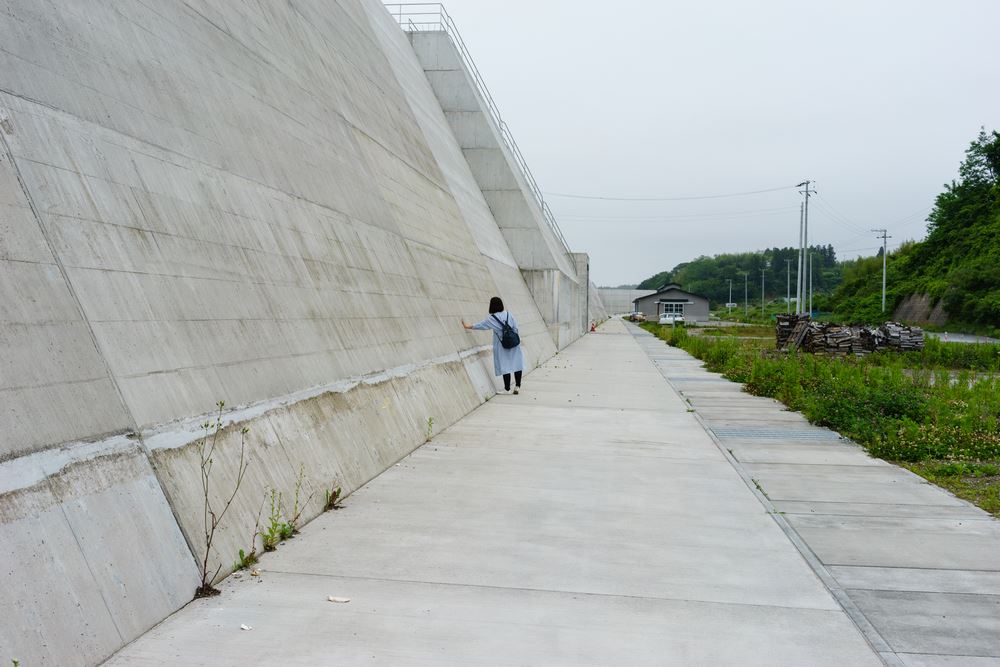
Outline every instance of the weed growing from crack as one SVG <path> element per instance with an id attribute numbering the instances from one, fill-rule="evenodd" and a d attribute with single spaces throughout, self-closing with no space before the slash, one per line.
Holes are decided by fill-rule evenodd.
<path id="1" fill-rule="evenodd" d="M 300 464 L 300 469 L 297 476 L 294 492 L 294 498 L 292 515 L 287 523 L 291 528 L 291 532 L 293 535 L 298 533 L 298 522 L 302 513 L 312 498 L 315 492 L 310 494 L 300 506 L 300 497 L 304 479 L 304 464 Z"/>
<path id="2" fill-rule="evenodd" d="M 245 553 L 244 549 L 240 549 L 238 553 L 238 559 L 234 562 L 233 569 L 238 570 L 246 569 L 257 563 L 258 560 L 255 549 L 252 549 L 250 553 Z"/>
<path id="3" fill-rule="evenodd" d="M 223 430 L 221 416 L 226 403 L 221 399 L 216 405 L 217 409 L 214 420 L 205 422 L 202 426 L 204 430 L 204 436 L 199 443 L 200 468 L 203 496 L 203 532 L 205 553 L 200 565 L 200 584 L 195 593 L 195 598 L 219 595 L 219 590 L 213 587 L 212 583 L 218 575 L 222 567 L 221 562 L 214 574 L 209 575 L 208 564 L 216 532 L 237 494 L 245 476 L 249 463 L 246 450 L 246 436 L 250 429 L 245 427 L 240 430 L 240 454 L 235 482 L 231 493 L 220 511 L 216 512 L 211 497 L 211 475 L 214 464 L 214 459 L 220 435 Z"/>
<path id="4" fill-rule="evenodd" d="M 325 512 L 342 508 L 339 502 L 342 494 L 342 488 L 338 486 L 331 490 L 325 490 L 325 501 L 323 511 Z"/>
<path id="5" fill-rule="evenodd" d="M 270 511 L 267 528 L 261 535 L 264 551 L 268 552 L 276 550 L 278 543 L 289 538 L 294 535 L 294 528 L 288 523 L 283 520 L 283 504 L 281 492 L 270 489 Z"/>
<path id="6" fill-rule="evenodd" d="M 433 433 L 434 417 L 428 417 L 426 426 L 425 435 L 425 442 L 429 442 L 433 437 Z"/>
<path id="7" fill-rule="evenodd" d="M 257 538 L 260 534 L 260 522 L 264 505 L 266 501 L 266 495 L 260 506 L 251 538 L 251 549 L 249 553 L 245 553 L 243 549 L 239 550 L 238 558 L 234 564 L 234 570 L 240 570 L 245 569 L 257 563 L 259 559 L 257 553 Z"/>

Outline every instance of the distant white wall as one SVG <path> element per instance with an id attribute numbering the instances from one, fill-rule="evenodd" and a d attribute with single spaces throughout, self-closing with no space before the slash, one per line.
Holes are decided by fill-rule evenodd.
<path id="1" fill-rule="evenodd" d="M 632 312 L 634 309 L 634 299 L 655 293 L 655 290 L 636 290 L 605 288 L 599 288 L 600 299 L 609 315 L 615 315 Z"/>
<path id="2" fill-rule="evenodd" d="M 592 282 L 589 284 L 588 295 L 589 320 L 594 321 L 600 321 L 608 318 L 609 314 L 602 300 L 597 286 Z"/>

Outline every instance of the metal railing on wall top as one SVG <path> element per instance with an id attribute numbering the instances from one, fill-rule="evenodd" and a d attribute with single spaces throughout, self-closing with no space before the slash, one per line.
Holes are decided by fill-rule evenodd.
<path id="1" fill-rule="evenodd" d="M 437 31 L 444 32 L 450 37 L 458 52 L 464 66 L 471 76 L 478 93 L 485 102 L 490 116 L 499 129 L 503 141 L 513 157 L 540 209 L 547 224 L 562 244 L 566 251 L 570 252 L 569 247 L 524 157 L 506 123 L 503 119 L 489 90 L 454 22 L 441 3 L 398 3 L 384 5 L 405 32 Z"/>

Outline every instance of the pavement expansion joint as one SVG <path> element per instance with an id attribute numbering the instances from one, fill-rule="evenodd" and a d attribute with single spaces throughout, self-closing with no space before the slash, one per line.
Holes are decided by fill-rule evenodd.
<path id="1" fill-rule="evenodd" d="M 441 586 L 445 587 L 510 591 L 613 599 L 680 602 L 710 606 L 734 606 L 754 608 L 779 609 L 795 611 L 834 612 L 837 610 L 821 607 L 753 603 L 738 601 L 728 601 L 706 600 L 674 596 L 657 596 L 547 588 L 514 586 L 507 586 L 425 579 L 415 579 L 336 574 L 276 569 L 261 570 L 262 575 L 273 574 L 288 576 L 299 576 L 338 580 L 366 581 L 413 585 Z"/>
<path id="2" fill-rule="evenodd" d="M 758 483 L 724 444 L 713 428 L 709 426 L 696 409 L 694 415 L 723 455 L 737 472 L 757 499 L 790 540 L 817 576 L 865 638 L 873 650 L 887 664 L 903 664 L 895 655 L 894 649 L 878 630 L 872 622 L 851 599 L 839 584 L 834 576 L 802 537 L 781 514 Z M 681 400 L 684 400 L 683 394 L 672 381 L 666 370 L 658 366 L 665 380 Z M 839 434 L 824 439 L 836 442 L 841 440 Z M 633 326 L 629 326 L 631 331 L 642 330 Z"/>

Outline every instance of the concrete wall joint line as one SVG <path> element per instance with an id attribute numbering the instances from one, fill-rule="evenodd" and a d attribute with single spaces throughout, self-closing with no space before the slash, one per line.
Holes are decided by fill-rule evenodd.
<path id="1" fill-rule="evenodd" d="M 773 521 L 777 524 L 846 614 L 875 653 L 887 665 L 899 665 L 904 664 L 886 639 L 881 635 L 863 612 L 851 599 L 822 562 L 805 541 L 775 507 L 767 496 L 758 488 L 750 474 L 722 443 L 696 410 L 692 414 L 722 455 L 733 468 Z M 658 369 L 671 390 L 684 402 L 685 398 L 662 369 Z M 634 325 L 627 325 L 633 337 L 647 333 Z"/>
<path id="2" fill-rule="evenodd" d="M 281 396 L 237 407 L 224 413 L 221 418 L 223 428 L 259 417 L 274 410 L 307 400 L 326 393 L 344 393 L 360 385 L 377 385 L 399 377 L 404 377 L 425 368 L 460 361 L 492 349 L 491 345 L 481 345 L 460 350 L 453 354 L 350 378 L 344 379 Z M 148 429 L 141 436 L 143 446 L 149 451 L 182 447 L 202 437 L 200 426 L 208 415 L 199 415 L 193 417 Z"/>
<path id="3" fill-rule="evenodd" d="M 96 333 L 84 309 L 78 293 L 70 279 L 58 250 L 43 222 L 42 218 L 4 133 L 0 130 L 0 145 L 10 162 L 11 166 L 41 234 L 56 264 L 61 278 L 70 294 L 81 320 L 85 325 L 91 342 L 99 356 L 107 377 L 112 386 L 133 431 L 138 431 L 137 423 L 127 403 L 98 340 Z"/>
<path id="4" fill-rule="evenodd" d="M 65 503 L 58 503 L 59 510 L 73 539 L 81 558 L 86 566 L 89 575 L 94 584 L 94 588 L 98 593 L 104 606 L 110 620 L 122 643 L 126 643 L 128 641 L 122 633 L 114 614 L 108 602 L 104 592 L 96 576 L 95 575 L 86 551 L 81 543 L 78 535 L 73 523 L 66 513 Z"/>

